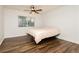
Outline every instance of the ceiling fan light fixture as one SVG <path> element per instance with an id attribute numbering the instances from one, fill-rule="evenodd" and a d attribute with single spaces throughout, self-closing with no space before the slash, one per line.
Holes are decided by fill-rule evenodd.
<path id="1" fill-rule="evenodd" d="M 40 11 L 42 11 L 42 9 L 36 9 L 34 5 L 31 5 L 30 8 L 30 10 L 24 10 L 26 11 L 30 11 L 30 14 L 34 13 L 39 14 Z"/>

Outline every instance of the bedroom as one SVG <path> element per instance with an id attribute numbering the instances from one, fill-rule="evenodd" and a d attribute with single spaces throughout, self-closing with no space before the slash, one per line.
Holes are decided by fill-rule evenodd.
<path id="1" fill-rule="evenodd" d="M 79 6 L 77 5 L 34 5 L 36 9 L 41 9 L 43 10 L 38 13 L 40 14 L 33 13 L 35 14 L 29 14 L 30 11 L 23 11 L 25 10 L 29 10 L 31 5 L 7 5 L 3 6 L 0 6 L 0 30 L 1 34 L 0 35 L 0 44 L 1 44 L 0 48 L 0 52 L 18 52 L 16 53 L 21 52 L 31 52 L 36 53 L 34 52 L 40 53 L 40 52 L 44 53 L 49 52 L 47 53 L 58 52 L 62 53 L 65 52 L 79 52 L 79 38 L 78 34 L 79 36 L 79 30 L 78 32 L 79 28 L 78 24 L 79 20 L 78 22 L 79 16 L 78 17 L 79 13 Z M 46 37 L 45 39 L 47 40 L 40 40 L 42 41 L 38 43 L 40 44 L 36 44 L 34 39 L 33 41 L 33 39 L 32 36 L 28 36 L 27 34 L 27 30 L 28 30 L 32 28 L 45 28 L 46 32 L 49 30 L 46 30 L 47 26 L 50 30 L 52 27 L 57 29 L 60 30 L 56 33 L 61 34 L 56 37 L 58 38 L 50 38 Z M 34 26 L 30 27 L 31 26 L 19 27 L 18 25 L 19 20 L 19 16 L 23 16 L 28 18 L 32 17 L 33 18 Z M 55 46 L 57 47 L 54 47 Z"/>

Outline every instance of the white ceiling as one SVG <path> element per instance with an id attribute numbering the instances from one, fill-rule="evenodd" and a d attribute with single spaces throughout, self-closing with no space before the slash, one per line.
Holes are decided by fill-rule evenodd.
<path id="1" fill-rule="evenodd" d="M 56 9 L 57 8 L 61 7 L 61 5 L 36 5 L 34 6 L 38 9 L 42 9 L 43 11 L 41 12 L 45 12 Z M 29 10 L 30 6 L 31 5 L 5 5 L 4 7 L 6 8 L 19 10 L 23 11 L 26 10 L 24 9 Z"/>

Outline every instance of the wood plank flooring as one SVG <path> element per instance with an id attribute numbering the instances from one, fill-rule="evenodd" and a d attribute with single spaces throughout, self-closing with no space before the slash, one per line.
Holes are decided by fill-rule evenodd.
<path id="1" fill-rule="evenodd" d="M 17 37 L 13 38 L 9 38 L 5 39 L 0 47 L 0 53 L 78 53 L 79 51 L 79 44 L 77 44 L 63 40 L 53 37 L 51 38 L 43 39 L 37 46 L 35 43 L 32 37 L 28 35 L 28 36 Z"/>

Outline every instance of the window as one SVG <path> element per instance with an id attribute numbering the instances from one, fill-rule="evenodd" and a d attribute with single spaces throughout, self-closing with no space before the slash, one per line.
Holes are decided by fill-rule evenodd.
<path id="1" fill-rule="evenodd" d="M 34 19 L 31 17 L 22 16 L 18 16 L 19 22 L 19 27 L 34 27 Z"/>

